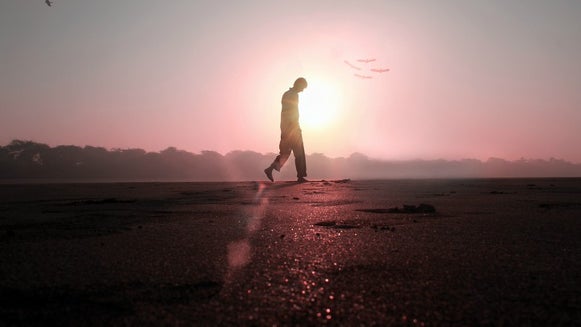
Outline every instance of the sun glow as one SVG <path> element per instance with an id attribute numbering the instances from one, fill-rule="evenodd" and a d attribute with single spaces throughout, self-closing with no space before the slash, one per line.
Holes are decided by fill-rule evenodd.
<path id="1" fill-rule="evenodd" d="M 331 83 L 317 79 L 308 79 L 308 87 L 300 94 L 300 123 L 302 128 L 315 129 L 327 128 L 337 121 L 342 111 L 341 105 L 342 101 L 342 95 L 337 86 Z"/>

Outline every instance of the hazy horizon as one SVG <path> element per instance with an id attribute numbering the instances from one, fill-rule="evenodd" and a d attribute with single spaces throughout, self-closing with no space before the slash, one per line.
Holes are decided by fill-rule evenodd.
<path id="1" fill-rule="evenodd" d="M 213 151 L 203 151 L 199 153 L 193 153 L 171 147 L 159 152 L 147 152 L 142 149 L 108 149 L 89 146 L 82 147 L 70 145 L 53 147 L 39 143 L 15 140 L 6 146 L 0 146 L 0 180 L 87 180 L 110 181 L 118 180 L 135 181 L 155 180 L 164 181 L 253 181 L 266 179 L 263 169 L 269 165 L 273 156 L 272 152 L 265 154 L 252 151 L 233 151 L 223 154 Z M 413 178 L 524 178 L 581 177 L 581 165 L 554 158 L 548 160 L 534 159 L 521 159 L 514 162 L 499 158 L 490 158 L 485 161 L 475 159 L 449 160 L 404 160 L 394 161 L 375 159 L 360 153 L 354 153 L 347 157 L 332 158 L 320 153 L 307 154 L 307 176 L 313 180 L 328 179 L 390 179 Z M 293 159 L 277 175 L 277 180 L 293 180 L 296 175 Z"/>
<path id="2" fill-rule="evenodd" d="M 277 153 L 279 139 L 280 97 L 298 76 L 304 76 L 310 85 L 300 96 L 301 121 L 306 153 L 321 153 L 334 158 L 360 153 L 382 160 L 429 160 L 555 158 L 581 164 L 578 142 L 581 138 L 581 60 L 581 1 L 414 1 L 294 1 L 285 3 L 257 0 L 234 3 L 223 1 L 88 1 L 54 0 L 51 8 L 42 1 L 0 1 L 0 145 L 15 139 L 29 139 L 55 146 L 67 143 L 112 148 L 138 148 L 157 152 L 172 146 L 193 153 L 208 150 L 224 153 L 244 148 L 259 153 Z"/>
<path id="3" fill-rule="evenodd" d="M 46 145 L 51 148 L 64 147 L 95 148 L 101 148 L 110 151 L 130 151 L 134 150 L 145 151 L 145 153 L 161 153 L 170 149 L 174 149 L 179 152 L 185 152 L 196 155 L 206 152 L 216 153 L 222 156 L 227 156 L 228 154 L 240 152 L 250 152 L 262 155 L 270 156 L 279 154 L 275 151 L 265 152 L 261 152 L 251 149 L 233 149 L 226 152 L 221 152 L 214 149 L 202 149 L 198 151 L 191 151 L 170 145 L 165 148 L 157 150 L 152 150 L 136 147 L 107 147 L 89 144 L 75 144 L 71 143 L 55 144 L 50 144 L 46 142 L 28 139 L 15 139 L 5 144 L 0 144 L 0 148 L 8 146 L 14 142 L 29 142 L 42 145 Z M 483 159 L 470 157 L 450 158 L 424 158 L 420 157 L 401 159 L 394 159 L 374 157 L 362 152 L 353 152 L 343 156 L 332 156 L 322 152 L 311 152 L 305 154 L 308 156 L 321 155 L 331 159 L 342 159 L 354 156 L 363 156 L 371 160 L 390 162 L 397 161 L 437 161 L 439 160 L 452 161 L 475 160 L 483 162 L 496 159 L 503 160 L 509 162 L 513 161 L 558 160 L 567 162 L 573 164 L 581 164 L 581 162 L 571 161 L 561 157 L 550 157 L 546 158 L 534 157 L 521 157 L 514 159 L 504 158 L 496 156 L 491 156 Z M 288 168 L 293 170 L 294 168 Z"/>

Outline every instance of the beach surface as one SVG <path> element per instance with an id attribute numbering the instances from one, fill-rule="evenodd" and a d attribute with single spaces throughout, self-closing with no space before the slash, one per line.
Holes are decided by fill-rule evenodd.
<path id="1" fill-rule="evenodd" d="M 581 325 L 581 179 L 485 179 L 477 180 L 453 180 L 315 181 L 299 184 L 293 182 L 29 184 L 0 185 L 0 325 L 265 325 L 486 325 Z"/>

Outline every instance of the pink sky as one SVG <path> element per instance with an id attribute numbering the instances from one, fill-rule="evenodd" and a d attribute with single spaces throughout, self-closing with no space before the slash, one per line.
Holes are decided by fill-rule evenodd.
<path id="1" fill-rule="evenodd" d="M 392 159 L 529 158 L 560 158 L 579 163 L 581 158 L 578 143 L 581 138 L 581 65 L 581 2 L 571 1 L 360 1 L 300 1 L 281 3 L 251 0 L 236 4 L 225 1 L 89 1 L 55 0 L 51 9 L 41 1 L 4 1 L 0 3 L 0 145 L 17 138 L 55 145 L 66 144 L 102 146 L 108 148 L 142 148 L 153 152 L 172 146 L 189 151 L 213 150 L 223 153 L 239 149 L 265 153 L 278 151 L 280 96 L 301 75 L 312 83 L 302 96 L 303 119 L 309 118 L 306 110 L 323 112 L 325 120 L 319 124 L 302 123 L 307 154 L 316 152 L 335 157 L 360 152 L 376 158 Z M 382 66 L 391 70 L 366 80 L 355 77 L 345 59 L 366 69 Z M 357 63 L 358 58 L 377 58 L 373 64 Z"/>

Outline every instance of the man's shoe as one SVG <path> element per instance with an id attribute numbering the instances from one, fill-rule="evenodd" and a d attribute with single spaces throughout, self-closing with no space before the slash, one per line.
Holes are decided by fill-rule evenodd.
<path id="1" fill-rule="evenodd" d="M 269 167 L 264 170 L 265 175 L 266 173 L 267 178 L 273 182 L 274 182 L 274 177 L 273 179 L 272 171 L 273 169 Z"/>
<path id="2" fill-rule="evenodd" d="M 309 182 L 308 180 L 303 177 L 299 177 L 297 180 L 298 183 L 304 183 Z"/>

